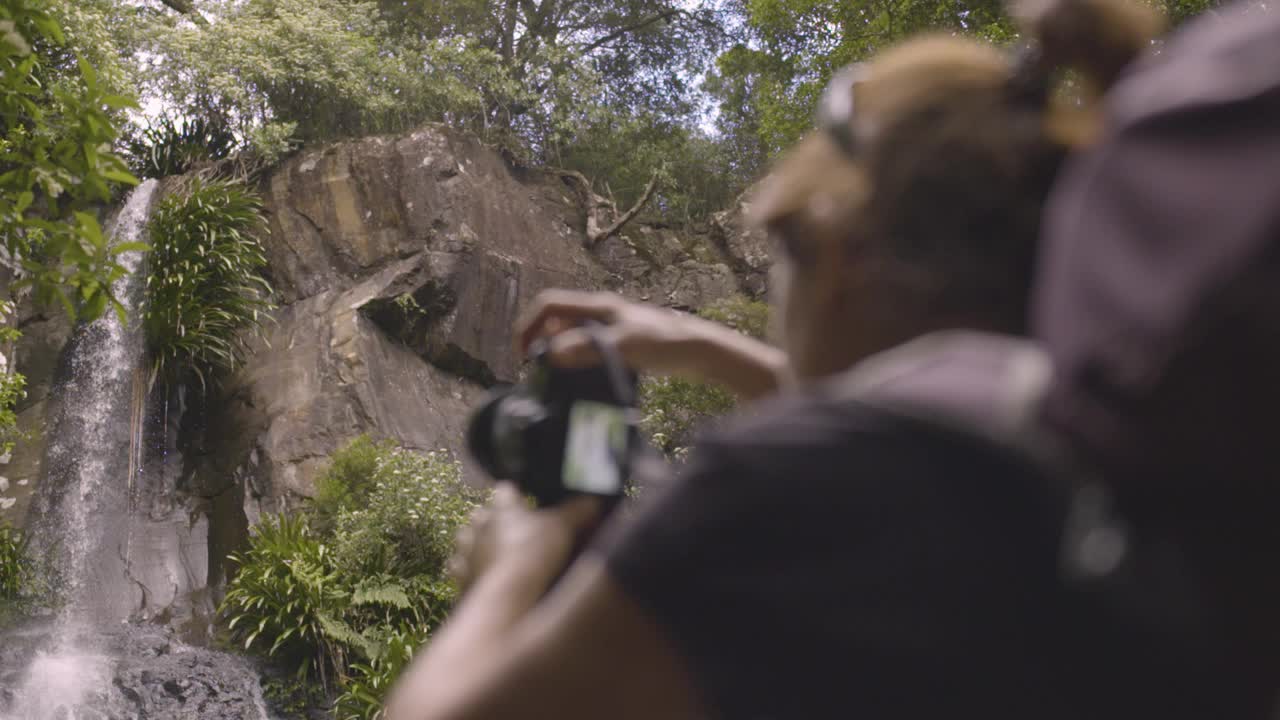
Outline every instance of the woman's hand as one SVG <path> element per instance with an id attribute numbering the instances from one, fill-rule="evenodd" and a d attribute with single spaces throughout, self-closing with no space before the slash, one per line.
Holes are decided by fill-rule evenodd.
<path id="1" fill-rule="evenodd" d="M 531 601 L 536 601 L 570 560 L 573 550 L 600 519 L 601 507 L 597 498 L 577 497 L 551 508 L 533 509 L 512 483 L 498 483 L 490 503 L 473 512 L 470 522 L 459 531 L 454 553 L 449 562 L 449 571 L 464 592 L 496 568 L 501 568 L 508 578 L 527 586 Z"/>
<path id="2" fill-rule="evenodd" d="M 591 319 L 604 325 L 603 339 L 615 345 L 627 363 L 636 370 L 664 374 L 685 374 L 700 364 L 693 347 L 698 336 L 697 324 L 704 321 L 665 308 L 629 301 L 613 293 L 548 290 L 538 295 L 517 326 L 517 353 L 524 354 L 537 338 L 550 338 L 550 358 L 557 366 L 573 368 L 592 366 L 602 361 L 579 324 Z"/>
<path id="3" fill-rule="evenodd" d="M 516 351 L 523 355 L 537 338 L 549 338 L 550 359 L 556 366 L 576 368 L 597 364 L 602 361 L 580 324 L 590 319 L 603 324 L 602 339 L 613 344 L 630 367 L 642 372 L 690 377 L 719 384 L 747 398 L 753 398 L 778 389 L 788 365 L 781 351 L 721 325 L 695 316 L 641 303 L 631 302 L 613 293 L 550 290 L 540 293 L 518 324 L 516 331 Z"/>

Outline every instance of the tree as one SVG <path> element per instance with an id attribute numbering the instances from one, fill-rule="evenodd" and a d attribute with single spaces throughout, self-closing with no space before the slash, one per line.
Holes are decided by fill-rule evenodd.
<path id="1" fill-rule="evenodd" d="M 148 74 L 149 88 L 192 113 L 232 116 L 246 128 L 275 123 L 291 125 L 302 141 L 406 129 L 429 119 L 465 126 L 493 138 L 507 133 L 541 162 L 575 139 L 573 130 L 599 115 L 599 108 L 668 118 L 687 115 L 696 91 L 689 80 L 712 55 L 717 28 L 712 11 L 686 8 L 677 0 L 434 0 L 423 2 L 344 0 L 220 0 L 203 4 L 199 13 L 185 0 L 165 3 L 178 12 L 153 24 L 149 48 L 172 61 Z"/>
<path id="2" fill-rule="evenodd" d="M 736 170 L 754 175 L 760 173 L 765 160 L 796 141 L 812 127 L 812 114 L 821 93 L 834 71 L 916 33 L 929 30 L 970 34 L 1001 45 L 1017 40 L 1016 29 L 1008 17 L 1002 0 L 738 0 L 737 10 L 745 21 L 735 45 L 719 56 L 709 89 L 719 100 L 719 128 L 741 164 Z M 1177 24 L 1218 4 L 1218 0 L 1154 0 Z"/>
<path id="3" fill-rule="evenodd" d="M 87 319 L 99 316 L 111 304 L 121 314 L 124 310 L 112 293 L 111 284 L 126 272 L 114 259 L 125 247 L 111 248 L 91 209 L 112 199 L 113 185 L 138 182 L 110 149 L 117 136 L 114 113 L 133 105 L 132 98 L 108 93 L 91 63 L 75 55 L 55 17 L 41 0 L 0 0 L 0 139 L 0 236 L 6 265 L 20 277 L 17 285 L 32 285 L 39 301 L 61 304 L 67 312 Z"/>

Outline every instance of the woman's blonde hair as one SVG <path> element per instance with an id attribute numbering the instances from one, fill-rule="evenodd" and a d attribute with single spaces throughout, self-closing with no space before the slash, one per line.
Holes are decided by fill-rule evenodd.
<path id="1" fill-rule="evenodd" d="M 1015 55 L 975 40 L 939 34 L 920 36 L 883 51 L 866 63 L 852 92 L 855 147 L 844 148 L 830 132 L 817 131 L 788 153 L 755 193 L 749 206 L 757 223 L 811 236 L 811 242 L 839 242 L 852 247 L 848 255 L 874 252 L 931 275 L 930 287 L 951 307 L 968 304 L 977 311 L 1007 308 L 1009 329 L 1021 329 L 1033 269 L 1041 210 L 1060 165 L 1070 150 L 1090 142 L 1097 98 L 1147 46 L 1162 26 L 1161 17 L 1148 7 L 1118 0 L 1036 0 L 1013 9 L 1030 41 L 1027 51 Z"/>

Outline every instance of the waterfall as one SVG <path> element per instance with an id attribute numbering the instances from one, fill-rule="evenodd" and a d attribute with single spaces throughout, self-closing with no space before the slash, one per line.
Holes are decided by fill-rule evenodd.
<path id="1" fill-rule="evenodd" d="M 134 479 L 130 475 L 135 442 L 135 377 L 141 373 L 146 358 L 141 323 L 143 284 L 141 276 L 142 253 L 127 252 L 117 259 L 129 273 L 115 283 L 112 290 L 125 308 L 128 324 L 123 326 L 110 310 L 97 321 L 79 326 L 71 341 L 65 371 L 53 391 L 56 404 L 50 418 L 45 480 L 40 498 L 43 515 L 36 528 L 37 541 L 57 538 L 61 544 L 55 555 L 66 606 L 64 615 L 88 622 L 118 621 L 127 616 L 138 588 L 129 586 L 126 575 L 127 531 L 130 492 Z M 133 191 L 115 221 L 111 232 L 118 242 L 141 241 L 157 182 L 150 179 Z"/>
<path id="2" fill-rule="evenodd" d="M 174 594 L 199 584 L 179 544 L 192 542 L 188 514 L 180 507 L 157 519 L 146 511 L 156 505 L 142 494 L 145 469 L 142 440 L 147 413 L 146 354 L 141 318 L 144 299 L 143 253 L 125 252 L 117 260 L 129 272 L 112 286 L 129 320 L 122 325 L 110 309 L 101 319 L 77 327 L 65 352 L 51 396 L 45 469 L 29 525 L 36 550 L 54 568 L 54 593 L 60 602 L 50 623 L 34 623 L 0 637 L 0 671 L 7 661 L 10 675 L 21 677 L 7 690 L 0 681 L 0 720 L 87 720 L 112 717 L 167 716 L 160 708 L 188 702 L 206 705 L 212 700 L 225 712 L 201 713 L 201 717 L 265 717 L 256 676 L 245 661 L 181 643 L 159 627 L 128 623 L 143 618 L 155 587 L 166 586 Z M 158 183 L 149 179 L 131 192 L 109 229 L 115 242 L 141 241 Z"/>

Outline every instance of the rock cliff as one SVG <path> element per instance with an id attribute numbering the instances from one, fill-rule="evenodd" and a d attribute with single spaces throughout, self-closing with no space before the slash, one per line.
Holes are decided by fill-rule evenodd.
<path id="1" fill-rule="evenodd" d="M 735 293 L 762 294 L 769 262 L 762 237 L 742 230 L 742 207 L 724 212 L 702 231 L 633 223 L 618 234 L 588 248 L 586 212 L 579 189 L 560 173 L 517 167 L 468 136 L 433 125 L 403 136 L 367 138 L 306 150 L 273 169 L 261 186 L 271 229 L 265 245 L 280 308 L 244 366 L 207 398 L 185 389 L 171 394 L 170 405 L 181 410 L 169 443 L 179 459 L 169 461 L 176 502 L 207 535 L 207 577 L 191 579 L 191 592 L 221 580 L 221 561 L 262 513 L 293 507 L 310 494 L 329 453 L 364 431 L 420 449 L 449 448 L 463 458 L 462 435 L 467 416 L 488 386 L 516 379 L 521 365 L 510 347 L 510 328 L 523 307 L 537 292 L 550 287 L 616 290 L 634 298 L 690 310 Z M 39 476 L 44 396 L 70 329 L 59 313 L 26 313 L 15 360 L 31 381 L 31 392 L 21 409 L 22 426 L 34 432 L 5 472 L 34 483 Z M 24 500 L 1 513 L 0 517 L 21 522 Z"/>

